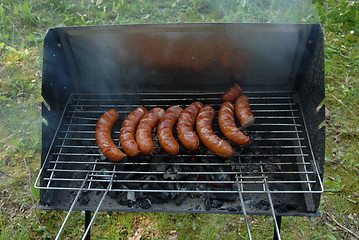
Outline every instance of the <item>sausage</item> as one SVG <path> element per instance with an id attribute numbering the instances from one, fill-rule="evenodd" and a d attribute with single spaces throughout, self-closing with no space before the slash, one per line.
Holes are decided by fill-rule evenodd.
<path id="1" fill-rule="evenodd" d="M 234 151 L 230 144 L 225 141 L 217 136 L 212 129 L 212 125 L 213 119 L 215 115 L 215 111 L 210 105 L 206 105 L 199 113 L 196 119 L 196 127 L 198 135 L 200 139 L 207 148 L 212 152 L 220 157 L 227 158 L 231 157 L 234 153 Z"/>
<path id="2" fill-rule="evenodd" d="M 154 108 L 145 115 L 140 121 L 136 131 L 136 141 L 138 146 L 143 155 L 151 155 L 154 148 L 154 143 L 152 139 L 152 132 L 153 130 L 157 125 L 163 115 L 164 115 L 165 111 L 161 108 Z"/>
<path id="3" fill-rule="evenodd" d="M 246 128 L 254 124 L 255 119 L 250 107 L 248 99 L 248 97 L 244 95 L 240 96 L 242 97 L 237 98 L 235 105 L 235 113 L 237 118 L 242 126 L 242 127 Z"/>
<path id="4" fill-rule="evenodd" d="M 119 161 L 125 157 L 126 155 L 121 150 L 117 148 L 113 141 L 111 137 L 111 131 L 114 125 L 118 119 L 118 114 L 117 110 L 113 109 L 109 109 L 111 110 L 106 111 L 99 119 L 96 125 L 95 137 L 96 141 L 97 144 L 100 149 L 101 152 L 109 159 L 113 161 Z"/>
<path id="5" fill-rule="evenodd" d="M 197 149 L 199 145 L 199 139 L 195 132 L 194 133 L 193 127 L 197 116 L 200 111 L 204 106 L 201 102 L 195 102 L 191 104 L 182 112 L 182 113 L 179 118 L 177 127 L 178 137 L 183 146 L 190 151 L 193 151 Z"/>
<path id="6" fill-rule="evenodd" d="M 177 106 L 172 106 L 167 109 L 165 113 L 161 119 L 157 127 L 157 134 L 159 142 L 162 148 L 170 155 L 175 155 L 178 153 L 179 149 L 179 145 L 177 141 L 175 139 L 173 135 L 173 129 L 174 125 L 178 119 L 183 110 L 181 107 Z"/>
<path id="7" fill-rule="evenodd" d="M 147 109 L 143 107 L 138 107 L 129 114 L 126 117 L 122 124 L 120 132 L 120 142 L 122 147 L 126 154 L 132 157 L 137 156 L 140 151 L 135 140 L 134 136 L 136 128 L 141 119 L 144 117 L 147 112 Z"/>
<path id="8" fill-rule="evenodd" d="M 222 94 L 222 100 L 225 101 L 233 101 L 238 98 L 238 97 L 242 95 L 243 91 L 240 87 L 239 85 L 235 84 L 228 89 Z"/>
<path id="9" fill-rule="evenodd" d="M 234 119 L 234 108 L 235 110 L 234 104 L 228 101 L 225 101 L 221 106 L 219 111 L 218 120 L 219 126 L 221 131 L 226 138 L 232 142 L 233 142 L 239 145 L 244 145 L 248 143 L 249 141 L 249 137 L 244 134 L 236 127 Z"/>

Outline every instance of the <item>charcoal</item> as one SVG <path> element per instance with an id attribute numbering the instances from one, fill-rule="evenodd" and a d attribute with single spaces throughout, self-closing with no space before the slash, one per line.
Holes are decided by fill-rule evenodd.
<path id="1" fill-rule="evenodd" d="M 139 199 L 135 205 L 135 207 L 145 209 L 149 209 L 152 205 L 151 201 L 147 198 L 142 198 L 140 199 Z"/>
<path id="2" fill-rule="evenodd" d="M 242 209 L 239 207 L 227 207 L 226 210 L 230 212 L 239 212 L 239 209 Z"/>
<path id="3" fill-rule="evenodd" d="M 167 170 L 163 176 L 164 179 L 169 180 L 175 180 L 179 178 L 177 172 L 178 174 L 178 170 L 175 168 L 171 168 L 167 169 Z"/>
<path id="4" fill-rule="evenodd" d="M 261 210 L 267 211 L 268 209 L 269 211 L 270 206 L 269 202 L 264 200 L 261 200 L 255 204 L 255 207 Z"/>
<path id="5" fill-rule="evenodd" d="M 180 206 L 184 200 L 188 195 L 188 193 L 179 193 L 177 197 L 176 198 L 175 202 L 177 206 Z"/>
<path id="6" fill-rule="evenodd" d="M 170 200 L 170 196 L 169 193 L 154 193 L 150 195 L 149 194 L 148 198 L 153 204 L 157 204 L 166 203 Z"/>
<path id="7" fill-rule="evenodd" d="M 131 201 L 136 202 L 136 193 L 131 191 L 130 191 L 128 192 L 127 193 L 127 200 Z"/>
<path id="8" fill-rule="evenodd" d="M 238 196 L 238 194 L 228 193 L 215 193 L 211 194 L 208 194 L 208 197 L 211 199 L 226 201 L 233 201 L 237 200 Z"/>
<path id="9" fill-rule="evenodd" d="M 80 204 L 80 205 L 84 205 L 84 206 L 88 204 L 90 202 L 91 198 L 88 193 L 90 192 L 85 191 L 83 192 L 82 192 L 80 197 L 78 201 Z"/>
<path id="10" fill-rule="evenodd" d="M 215 199 L 212 199 L 208 197 L 207 196 L 204 203 L 205 205 L 205 209 L 208 210 L 213 209 L 211 208 L 217 209 L 221 207 L 222 205 L 223 207 L 223 202 Z"/>

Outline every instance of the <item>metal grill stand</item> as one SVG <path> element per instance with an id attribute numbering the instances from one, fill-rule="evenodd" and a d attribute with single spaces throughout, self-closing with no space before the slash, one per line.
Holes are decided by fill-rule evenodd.
<path id="1" fill-rule="evenodd" d="M 256 118 L 255 124 L 246 132 L 254 142 L 247 146 L 233 146 L 236 152 L 234 156 L 226 160 L 218 158 L 209 152 L 201 145 L 199 150 L 188 154 L 183 148 L 177 156 L 169 156 L 161 150 L 155 137 L 156 146 L 153 156 L 147 157 L 139 155 L 119 163 L 113 163 L 104 158 L 99 151 L 94 138 L 96 122 L 103 112 L 111 108 L 118 109 L 121 121 L 113 128 L 113 140 L 118 143 L 120 123 L 135 107 L 144 106 L 149 109 L 156 107 L 166 108 L 173 105 L 179 105 L 183 108 L 195 101 L 200 101 L 205 104 L 209 104 L 218 110 L 221 102 L 220 98 L 221 92 L 203 93 L 122 93 L 103 96 L 94 94 L 71 95 L 69 99 L 49 150 L 43 160 L 42 167 L 34 185 L 41 190 L 42 200 L 39 207 L 46 209 L 60 209 L 69 211 L 58 233 L 59 237 L 72 211 L 76 210 L 95 211 L 89 223 L 90 213 L 86 213 L 86 229 L 84 237 L 89 236 L 90 229 L 99 211 L 140 211 L 163 212 L 224 213 L 242 213 L 244 217 L 250 239 L 251 234 L 247 215 L 256 214 L 273 216 L 275 232 L 275 238 L 280 239 L 280 216 L 289 215 L 314 215 L 307 209 L 311 209 L 311 195 L 323 192 L 323 186 L 311 146 L 300 103 L 295 92 L 247 92 L 252 110 Z M 125 196 L 151 196 L 151 194 L 160 194 L 168 196 L 177 196 L 181 201 L 170 200 L 160 204 L 152 204 L 149 209 L 140 206 L 119 204 L 111 195 L 117 198 Z M 224 201 L 221 207 L 209 207 L 202 203 L 198 204 L 198 200 L 217 195 L 232 197 L 237 196 L 229 201 Z M 221 136 L 218 125 L 214 120 L 214 131 Z M 306 206 L 291 212 L 291 206 Z M 266 209 L 257 208 L 258 203 L 265 203 Z M 103 193 L 99 200 L 98 191 Z M 319 190 L 312 186 L 320 186 Z M 296 203 L 303 200 L 304 204 Z M 83 196 L 86 192 L 87 198 Z"/>

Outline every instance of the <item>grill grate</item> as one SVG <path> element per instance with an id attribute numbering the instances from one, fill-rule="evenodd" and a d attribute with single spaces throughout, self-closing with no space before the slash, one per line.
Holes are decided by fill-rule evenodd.
<path id="1" fill-rule="evenodd" d="M 118 145 L 120 124 L 127 114 L 139 106 L 144 106 L 148 109 L 159 107 L 166 108 L 173 105 L 179 105 L 184 108 L 194 101 L 200 101 L 205 104 L 210 104 L 218 111 L 221 102 L 220 98 L 221 92 L 209 93 L 130 93 L 112 94 L 103 96 L 94 94 L 71 95 L 69 99 L 49 151 L 45 158 L 35 184 L 39 189 L 82 190 L 120 192 L 197 193 L 230 193 L 239 194 L 238 183 L 242 193 L 319 193 L 323 192 L 323 186 L 312 151 L 299 100 L 295 92 L 245 92 L 249 98 L 251 107 L 256 119 L 255 124 L 248 130 L 243 131 L 250 136 L 253 141 L 252 145 L 239 147 L 232 144 L 236 152 L 234 156 L 228 159 L 221 159 L 208 152 L 202 144 L 196 152 L 188 153 L 183 147 L 177 156 L 168 156 L 159 146 L 154 135 L 156 146 L 153 156 L 137 156 L 118 163 L 109 162 L 99 151 L 94 139 L 95 127 L 98 119 L 107 109 L 114 108 L 119 111 L 120 119 L 113 129 L 113 139 Z M 218 125 L 214 119 L 214 131 L 221 136 Z M 169 188 L 168 184 L 177 185 L 175 189 Z"/>

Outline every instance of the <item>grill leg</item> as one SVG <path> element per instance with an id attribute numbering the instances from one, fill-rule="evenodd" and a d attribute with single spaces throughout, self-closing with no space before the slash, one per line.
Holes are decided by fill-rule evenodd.
<path id="1" fill-rule="evenodd" d="M 91 219 L 91 211 L 85 211 L 85 229 L 87 229 L 90 223 Z M 91 236 L 90 231 L 91 230 L 89 230 L 87 235 L 86 235 L 84 239 L 86 240 L 90 240 L 90 234 Z"/>
<path id="2" fill-rule="evenodd" d="M 282 216 L 276 216 L 276 220 L 278 225 L 278 230 L 280 231 L 282 219 Z M 273 240 L 278 240 L 277 231 L 276 233 L 275 225 L 274 227 L 274 231 Z"/>

